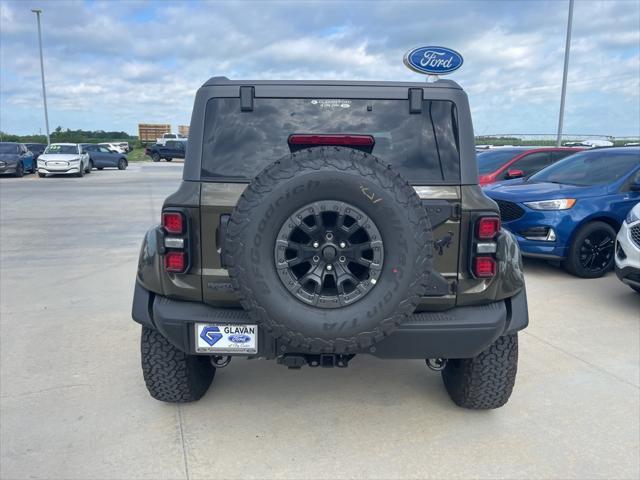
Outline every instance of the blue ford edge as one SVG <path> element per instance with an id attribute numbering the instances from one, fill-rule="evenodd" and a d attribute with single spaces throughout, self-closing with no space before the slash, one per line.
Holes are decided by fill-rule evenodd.
<path id="1" fill-rule="evenodd" d="M 640 147 L 618 147 L 587 150 L 570 156 L 527 178 L 511 180 L 487 186 L 484 191 L 490 197 L 497 202 L 500 209 L 503 225 L 515 235 L 520 245 L 523 255 L 551 260 L 559 260 L 569 272 L 580 277 L 593 278 L 599 277 L 611 269 L 614 261 L 614 243 L 617 231 L 631 208 L 640 201 Z"/>

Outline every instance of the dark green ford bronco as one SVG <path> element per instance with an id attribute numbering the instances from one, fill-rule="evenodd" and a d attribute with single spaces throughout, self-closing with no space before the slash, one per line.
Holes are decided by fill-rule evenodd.
<path id="1" fill-rule="evenodd" d="M 472 124 L 466 93 L 453 81 L 425 83 L 318 81 L 233 81 L 216 76 L 201 86 L 195 99 L 182 184 L 164 201 L 161 224 L 148 230 L 141 249 L 133 305 L 133 319 L 142 325 L 141 341 L 142 369 L 146 385 L 153 398 L 174 403 L 198 400 L 208 390 L 217 368 L 225 367 L 233 357 L 272 359 L 287 367 L 346 367 L 358 353 L 389 359 L 424 359 L 431 369 L 440 370 L 448 393 L 457 405 L 478 410 L 502 406 L 512 393 L 517 367 L 517 333 L 529 323 L 519 247 L 509 233 L 501 229 L 498 208 L 479 189 Z"/>

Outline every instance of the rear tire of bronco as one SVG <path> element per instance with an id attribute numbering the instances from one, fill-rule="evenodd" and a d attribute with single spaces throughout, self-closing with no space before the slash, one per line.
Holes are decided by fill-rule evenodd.
<path id="1" fill-rule="evenodd" d="M 152 157 L 152 161 L 155 162 L 159 162 L 161 159 L 160 155 L 157 153 L 153 153 Z"/>
<path id="2" fill-rule="evenodd" d="M 157 331 L 146 327 L 142 327 L 141 342 L 141 357 L 143 374 L 146 386 L 152 397 L 160 401 L 181 403 L 199 400 L 207 391 L 215 375 L 215 367 L 211 364 L 208 356 L 187 355 L 175 347 Z"/>
<path id="3" fill-rule="evenodd" d="M 442 376 L 447 392 L 456 405 L 470 409 L 493 409 L 498 408 L 506 404 L 513 390 L 517 371 L 518 351 L 518 345 L 517 334 L 501 336 L 489 347 L 474 358 L 466 359 L 450 359 L 442 372 Z"/>

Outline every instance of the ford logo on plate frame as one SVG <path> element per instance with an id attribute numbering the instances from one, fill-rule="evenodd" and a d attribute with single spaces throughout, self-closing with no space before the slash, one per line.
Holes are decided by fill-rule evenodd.
<path id="1" fill-rule="evenodd" d="M 404 57 L 404 62 L 407 67 L 416 72 L 429 75 L 441 75 L 450 73 L 460 68 L 463 63 L 463 56 L 454 50 L 448 48 L 435 46 L 424 46 L 415 48 L 406 53 Z"/>

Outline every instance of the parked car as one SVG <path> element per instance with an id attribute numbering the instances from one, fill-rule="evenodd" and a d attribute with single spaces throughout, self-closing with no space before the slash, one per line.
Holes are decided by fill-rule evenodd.
<path id="1" fill-rule="evenodd" d="M 94 168 L 101 170 L 107 167 L 114 167 L 123 170 L 127 168 L 128 164 L 128 160 L 126 155 L 122 153 L 116 153 L 106 147 L 106 146 L 98 144 L 82 144 L 83 149 L 88 153 L 91 161 Z"/>
<path id="2" fill-rule="evenodd" d="M 17 177 L 22 177 L 25 171 L 34 173 L 36 169 L 36 164 L 33 153 L 29 151 L 25 145 L 21 143 L 11 142 L 0 142 L 0 174 L 12 174 Z"/>
<path id="3" fill-rule="evenodd" d="M 120 142 L 116 145 L 118 145 L 123 149 L 124 153 L 129 153 L 132 149 L 129 143 L 127 142 Z"/>
<path id="4" fill-rule="evenodd" d="M 456 405 L 477 410 L 504 406 L 513 390 L 517 367 L 518 332 L 528 325 L 526 294 L 518 244 L 509 233 L 501 230 L 497 207 L 478 187 L 471 116 L 466 94 L 454 81 L 422 82 L 349 82 L 349 108 L 324 108 L 345 94 L 342 82 L 233 81 L 214 77 L 196 93 L 191 128 L 201 134 L 191 136 L 189 148 L 200 153 L 187 157 L 179 189 L 164 200 L 161 224 L 149 229 L 142 244 L 131 315 L 141 326 L 142 375 L 152 397 L 166 402 L 198 401 L 209 388 L 217 368 L 225 367 L 233 357 L 268 358 L 288 367 L 347 367 L 355 354 L 370 354 L 385 359 L 425 359 L 428 367 L 440 371 L 446 389 Z"/>
<path id="5" fill-rule="evenodd" d="M 30 151 L 34 154 L 34 159 L 37 160 L 39 156 L 43 153 L 47 146 L 47 144 L 35 143 L 26 143 L 25 145 L 28 149 Z"/>
<path id="6" fill-rule="evenodd" d="M 499 181 L 529 176 L 565 157 L 582 150 L 581 148 L 558 148 L 548 147 L 544 148 L 532 147 L 503 147 L 485 151 L 477 155 L 479 174 L 479 184 L 482 186 Z"/>
<path id="7" fill-rule="evenodd" d="M 103 142 L 98 144 L 99 145 L 104 146 L 109 149 L 117 153 L 121 153 L 122 154 L 126 153 L 125 148 L 118 143 L 109 143 Z"/>
<path id="8" fill-rule="evenodd" d="M 640 203 L 637 203 L 631 210 L 624 221 L 616 239 L 615 256 L 615 270 L 618 278 L 637 292 L 640 293 Z"/>
<path id="9" fill-rule="evenodd" d="M 72 174 L 81 177 L 86 173 L 90 173 L 93 166 L 89 154 L 82 148 L 80 144 L 66 143 L 55 143 L 48 146 L 45 151 L 39 158 L 37 162 L 38 166 L 38 175 L 43 178 L 48 174 Z"/>
<path id="10" fill-rule="evenodd" d="M 640 147 L 612 147 L 582 151 L 542 170 L 527 179 L 517 179 L 489 185 L 483 191 L 499 205 L 503 225 L 515 235 L 520 245 L 523 255 L 561 261 L 564 267 L 574 275 L 586 278 L 600 277 L 612 268 L 614 260 L 614 242 L 616 234 L 628 212 L 640 199 Z"/>
<path id="11" fill-rule="evenodd" d="M 166 145 L 155 144 L 150 146 L 145 149 L 145 155 L 150 156 L 155 163 L 163 159 L 167 161 L 172 161 L 173 158 L 180 158 L 184 159 L 186 154 L 186 149 L 187 143 L 184 141 L 176 140 L 166 141 Z"/>

